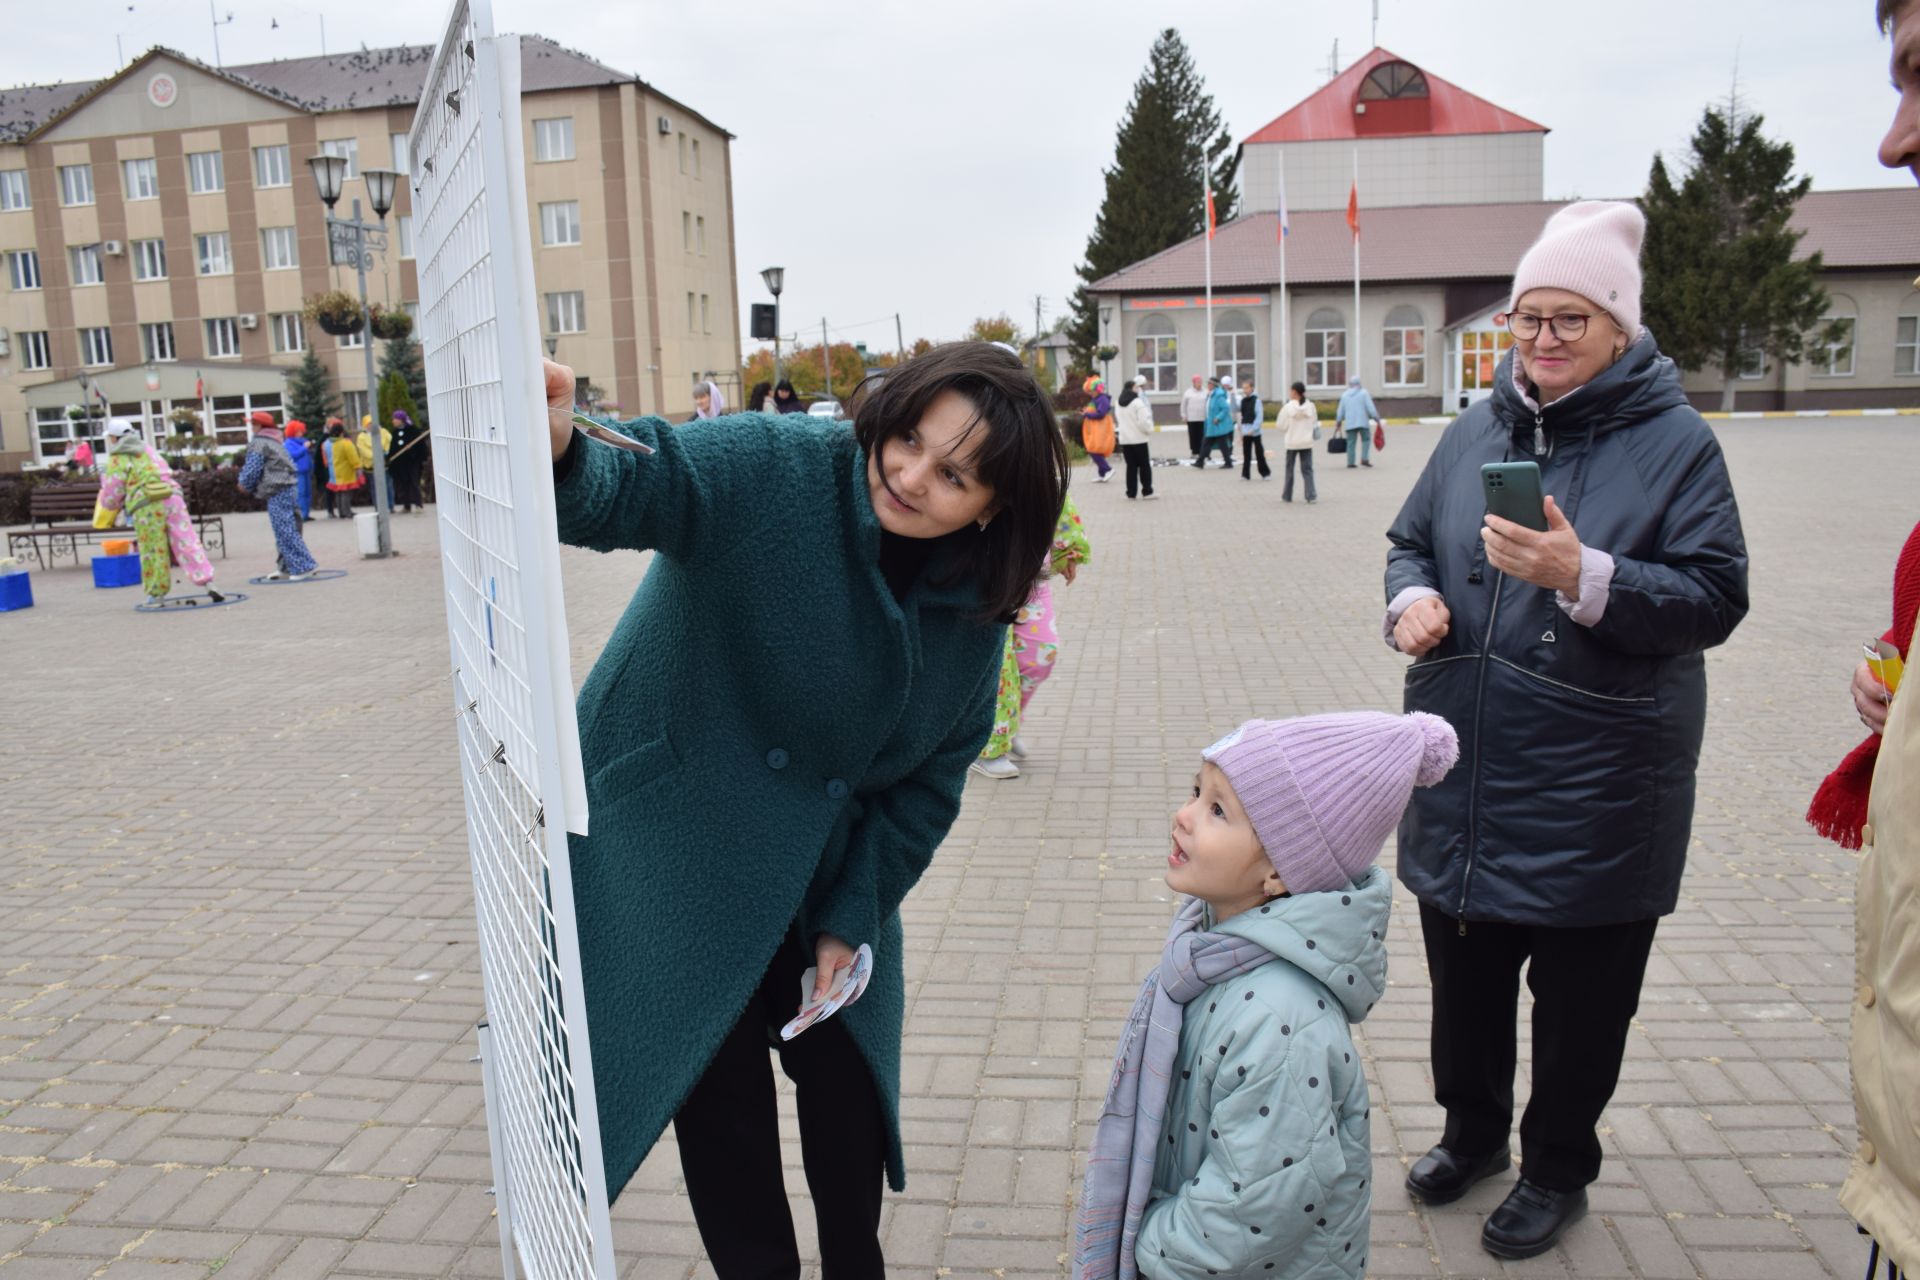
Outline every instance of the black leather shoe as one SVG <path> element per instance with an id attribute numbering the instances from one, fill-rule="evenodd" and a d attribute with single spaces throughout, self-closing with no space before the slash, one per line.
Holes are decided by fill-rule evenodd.
<path id="1" fill-rule="evenodd" d="M 1530 1182 L 1523 1175 L 1509 1195 L 1488 1218 L 1482 1232 L 1483 1249 L 1497 1257 L 1514 1260 L 1531 1258 L 1550 1250 L 1571 1226 L 1587 1213 L 1588 1198 L 1584 1188 L 1572 1191 L 1554 1191 Z"/>
<path id="2" fill-rule="evenodd" d="M 1475 1184 L 1510 1168 L 1512 1163 L 1510 1148 L 1504 1147 L 1478 1160 L 1463 1157 L 1442 1145 L 1436 1145 L 1413 1165 L 1404 1182 L 1411 1197 L 1430 1205 L 1444 1205 L 1459 1199 Z"/>

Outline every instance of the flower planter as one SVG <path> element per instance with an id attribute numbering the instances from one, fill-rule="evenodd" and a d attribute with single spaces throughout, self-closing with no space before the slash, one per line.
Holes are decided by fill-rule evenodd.
<path id="1" fill-rule="evenodd" d="M 336 337 L 347 336 L 361 331 L 365 326 L 366 322 L 364 314 L 357 313 L 348 315 L 322 312 L 315 317 L 316 322 L 323 332 Z"/>
<path id="2" fill-rule="evenodd" d="M 375 337 L 382 340 L 404 340 L 411 335 L 413 324 L 411 316 L 404 311 L 391 311 L 375 307 L 370 321 L 371 331 Z"/>

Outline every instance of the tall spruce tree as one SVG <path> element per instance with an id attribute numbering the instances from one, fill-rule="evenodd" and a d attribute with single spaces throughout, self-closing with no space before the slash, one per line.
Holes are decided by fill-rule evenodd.
<path id="1" fill-rule="evenodd" d="M 1665 354 L 1689 372 L 1716 366 L 1723 379 L 1721 409 L 1732 410 L 1741 367 L 1758 352 L 1764 360 L 1799 364 L 1813 344 L 1839 337 L 1823 323 L 1829 298 L 1817 280 L 1823 264 L 1819 253 L 1795 259 L 1802 233 L 1790 229 L 1789 219 L 1811 185 L 1811 177 L 1793 175 L 1794 149 L 1790 143 L 1769 141 L 1761 132 L 1762 116 L 1708 108 L 1694 135 L 1677 185 L 1662 156 L 1655 155 L 1642 204 L 1648 223 L 1643 259 L 1644 279 L 1643 315 Z"/>
<path id="2" fill-rule="evenodd" d="M 409 408 L 410 415 L 423 430 L 428 422 L 426 384 L 420 345 L 410 337 L 385 341 L 382 349 L 379 372 L 382 383 L 389 374 L 399 373 L 404 381 L 413 404 Z M 388 421 L 383 414 L 382 422 Z"/>
<path id="3" fill-rule="evenodd" d="M 286 411 L 288 418 L 306 423 L 318 439 L 328 418 L 337 415 L 340 409 L 340 401 L 334 393 L 327 370 L 313 349 L 308 348 L 300 365 L 287 376 Z"/>
<path id="4" fill-rule="evenodd" d="M 1068 332 L 1075 358 L 1084 369 L 1093 367 L 1093 352 L 1101 341 L 1098 308 L 1086 287 L 1094 281 L 1206 230 L 1205 179 L 1211 173 L 1217 223 L 1232 219 L 1238 202 L 1234 187 L 1239 159 L 1231 137 L 1178 31 L 1168 27 L 1156 39 L 1117 131 L 1114 162 L 1105 172 L 1105 193 L 1079 274 Z"/>

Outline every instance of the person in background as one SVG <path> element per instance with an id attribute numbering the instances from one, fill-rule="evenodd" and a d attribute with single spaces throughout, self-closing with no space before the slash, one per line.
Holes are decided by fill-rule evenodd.
<path id="1" fill-rule="evenodd" d="M 1204 466 L 1206 453 L 1205 434 L 1209 396 L 1201 374 L 1193 374 L 1189 388 L 1181 393 L 1180 412 L 1187 425 L 1191 464 L 1196 467 Z"/>
<path id="2" fill-rule="evenodd" d="M 776 385 L 772 399 L 774 411 L 781 414 L 803 414 L 807 411 L 790 380 L 782 378 Z"/>
<path id="3" fill-rule="evenodd" d="M 92 473 L 96 468 L 96 460 L 95 451 L 88 440 L 82 439 L 75 442 L 69 450 L 69 470 L 71 475 L 82 476 Z"/>
<path id="4" fill-rule="evenodd" d="M 764 380 L 755 383 L 750 393 L 748 406 L 748 410 L 752 412 L 763 412 L 768 411 L 767 402 L 772 392 L 772 386 L 770 382 Z"/>
<path id="5" fill-rule="evenodd" d="M 1104 380 L 1095 375 L 1085 379 L 1084 388 L 1091 397 L 1091 401 L 1082 411 L 1082 444 L 1096 468 L 1095 483 L 1107 483 L 1112 469 L 1107 457 L 1115 451 L 1115 437 L 1113 403 L 1107 391 Z"/>
<path id="6" fill-rule="evenodd" d="M 1309 505 L 1317 502 L 1314 474 L 1313 446 L 1319 435 L 1317 407 L 1307 398 L 1305 383 L 1296 380 L 1291 386 L 1288 398 L 1282 406 L 1276 425 L 1282 433 L 1285 467 L 1282 498 L 1284 502 L 1292 502 L 1296 460 L 1303 475 L 1305 500 Z"/>
<path id="7" fill-rule="evenodd" d="M 336 519 L 352 519 L 353 493 L 365 485 L 364 478 L 360 470 L 359 453 L 356 444 L 347 437 L 345 424 L 340 418 L 331 418 L 327 424 L 327 437 L 323 446 L 325 460 L 328 466 L 329 514 Z"/>
<path id="8" fill-rule="evenodd" d="M 394 452 L 388 459 L 389 474 L 397 504 L 410 514 L 418 507 L 423 509 L 425 504 L 422 492 L 421 475 L 427 457 L 424 431 L 418 427 L 405 409 L 395 409 L 392 414 Z"/>
<path id="9" fill-rule="evenodd" d="M 1155 499 L 1152 471 L 1151 438 L 1154 427 L 1151 407 L 1145 398 L 1147 380 L 1145 375 L 1138 375 L 1121 393 L 1115 417 L 1116 433 L 1126 468 L 1126 497 L 1134 500 L 1137 490 L 1144 499 Z"/>
<path id="10" fill-rule="evenodd" d="M 1222 374 L 1208 397 L 1202 461 L 1196 465 L 1204 469 L 1208 457 L 1216 447 L 1221 451 L 1223 468 L 1231 469 L 1233 440 L 1237 419 L 1230 377 Z"/>
<path id="11" fill-rule="evenodd" d="M 1381 421 L 1377 406 L 1357 375 L 1349 378 L 1347 389 L 1340 398 L 1336 412 L 1337 423 L 1345 432 L 1347 444 L 1346 465 L 1350 469 L 1356 466 L 1371 467 L 1370 456 L 1373 430 Z"/>
<path id="12" fill-rule="evenodd" d="M 311 519 L 314 461 L 311 448 L 304 438 L 307 429 L 305 424 L 297 420 L 289 420 L 284 429 L 286 450 L 293 461 L 298 474 L 297 501 L 300 521 L 304 523 Z"/>
<path id="13" fill-rule="evenodd" d="M 279 568 L 267 578 L 295 582 L 310 579 L 317 566 L 301 535 L 297 510 L 297 473 L 285 447 L 282 430 L 269 413 L 255 412 L 249 417 L 254 429 L 237 482 L 242 491 L 265 501 L 279 556 Z"/>
<path id="14" fill-rule="evenodd" d="M 1243 479 L 1250 480 L 1252 468 L 1257 457 L 1258 472 L 1263 480 L 1270 480 L 1272 473 L 1265 456 L 1263 432 L 1264 408 L 1262 401 L 1255 393 L 1253 380 L 1250 376 L 1243 379 L 1237 408 L 1241 431 L 1242 467 Z"/>
<path id="15" fill-rule="evenodd" d="M 708 420 L 722 416 L 725 412 L 725 403 L 723 394 L 717 384 L 709 380 L 697 385 L 694 392 L 695 420 Z"/>
<path id="16" fill-rule="evenodd" d="M 354 442 L 359 468 L 363 475 L 363 483 L 371 486 L 373 482 L 374 456 L 372 441 L 373 415 L 367 414 L 362 416 L 360 433 Z M 391 429 L 383 425 L 380 429 L 382 455 L 388 459 L 392 458 L 393 438 Z M 387 473 L 387 507 L 390 512 L 393 507 L 393 475 L 390 469 Z"/>
<path id="17" fill-rule="evenodd" d="M 1050 575 L 1058 574 L 1069 586 L 1075 581 L 1079 567 L 1091 557 L 1082 521 L 1071 496 L 1065 497 L 1051 547 L 1026 602 L 1008 630 L 996 698 L 993 729 L 979 758 L 971 766 L 971 772 L 1000 781 L 1019 776 L 1018 762 L 1027 759 L 1029 751 L 1020 734 L 1025 711 L 1038 688 L 1053 672 L 1057 660 L 1058 640 Z"/>
<path id="18" fill-rule="evenodd" d="M 104 431 L 109 455 L 96 505 L 94 526 L 99 529 L 111 528 L 117 514 L 124 512 L 134 528 L 141 557 L 143 588 L 150 599 L 161 600 L 171 591 L 171 560 L 179 563 L 194 584 L 204 588 L 214 604 L 225 599 L 212 585 L 215 571 L 199 539 L 178 482 L 164 458 L 144 441 L 131 419 L 111 419 Z"/>

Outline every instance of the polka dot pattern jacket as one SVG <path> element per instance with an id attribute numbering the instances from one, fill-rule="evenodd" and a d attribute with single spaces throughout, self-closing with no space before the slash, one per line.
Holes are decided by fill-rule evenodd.
<path id="1" fill-rule="evenodd" d="M 1362 1278 L 1369 1252 L 1371 1173 L 1368 1087 L 1349 1024 L 1364 1019 L 1386 990 L 1386 934 L 1392 893 L 1391 878 L 1375 866 L 1351 889 L 1280 898 L 1209 929 L 1264 945 L 1278 960 L 1216 986 L 1187 1006 L 1150 1202 L 1134 1252 L 1142 1280 L 1202 1280 L 1206 1277 Z"/>

